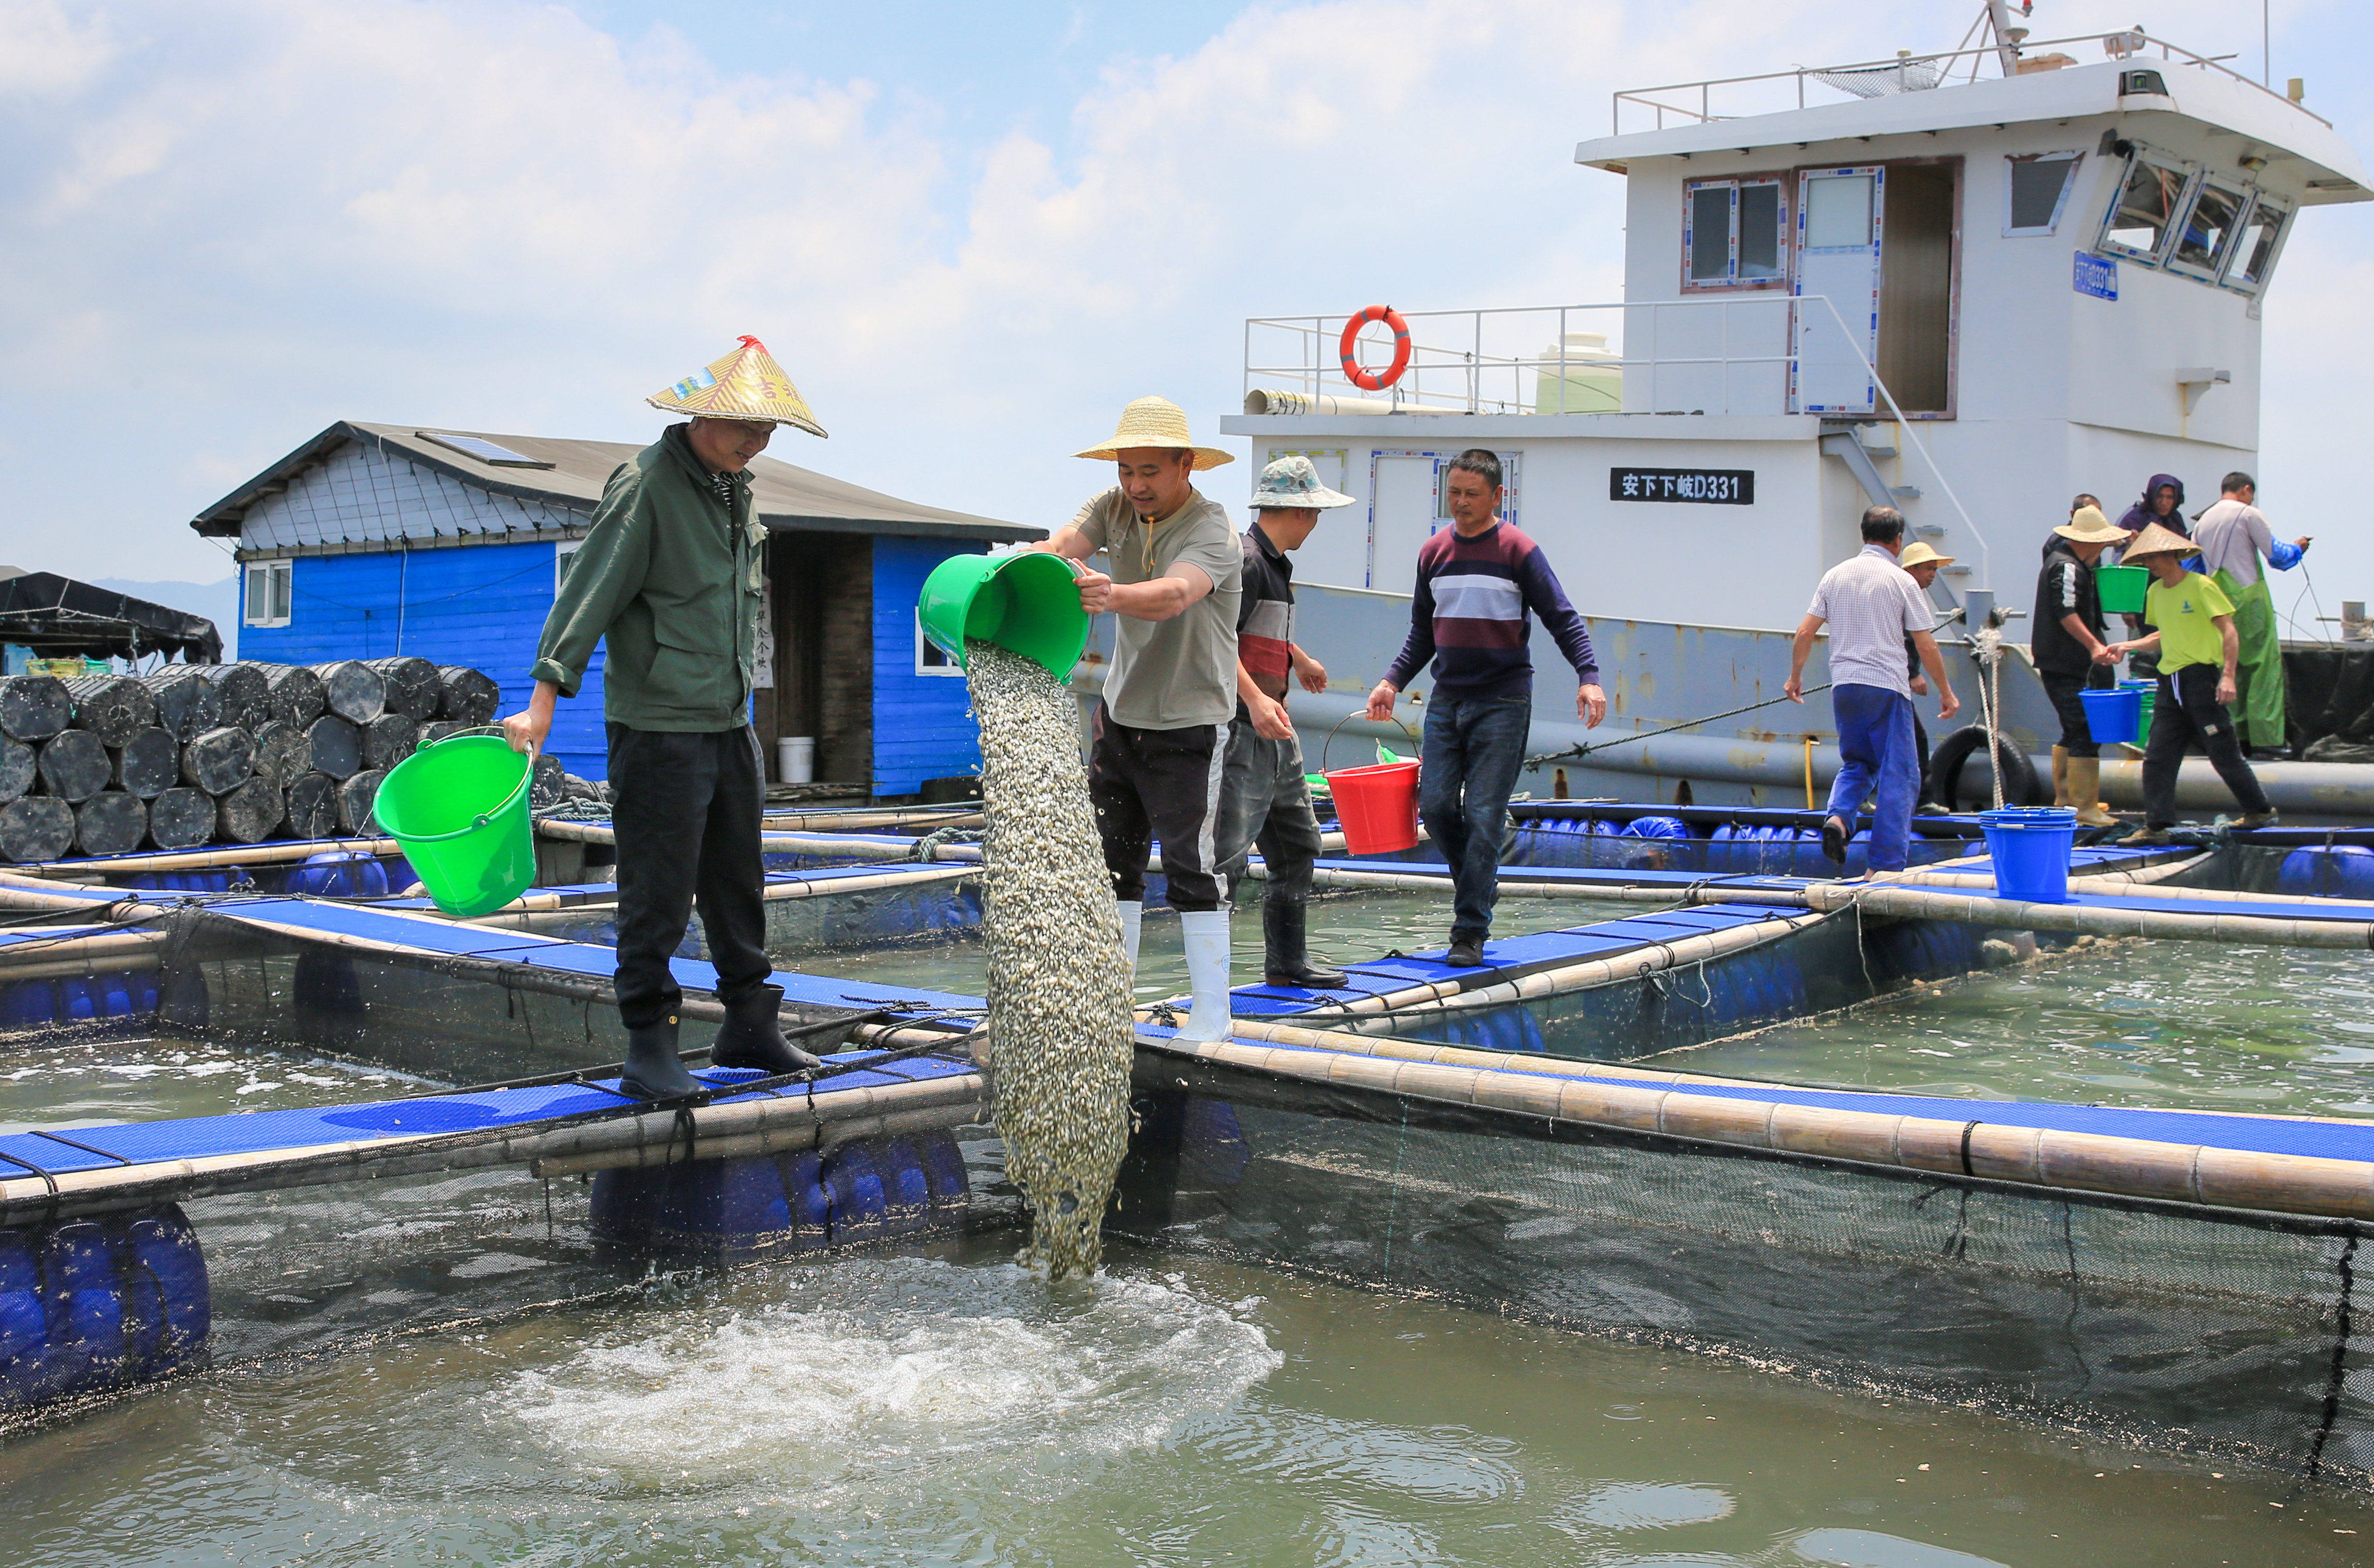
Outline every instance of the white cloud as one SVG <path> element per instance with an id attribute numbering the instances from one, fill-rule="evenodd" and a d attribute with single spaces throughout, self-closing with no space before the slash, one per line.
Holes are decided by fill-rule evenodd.
<path id="1" fill-rule="evenodd" d="M 1060 137 L 954 143 L 937 112 L 897 84 L 732 73 L 666 29 L 614 39 L 560 8 L 496 0 L 231 0 L 145 11 L 137 36 L 96 12 L 0 0 L 0 131 L 22 155 L 0 179 L 0 339 L 13 413 L 0 424 L 0 555 L 99 574 L 135 549 L 164 577 L 221 568 L 182 524 L 240 477 L 341 415 L 636 440 L 657 427 L 640 398 L 750 332 L 769 340 L 836 435 L 829 443 L 787 442 L 778 455 L 918 499 L 1038 521 L 1064 516 L 1099 474 L 1064 455 L 1106 432 L 1121 401 L 1156 390 L 1181 400 L 1204 432 L 1238 403 L 1242 318 L 1283 311 L 1525 304 L 1613 298 L 1620 287 L 1622 181 L 1570 163 L 1572 143 L 1605 128 L 1609 88 L 1935 44 L 1966 8 L 1784 6 L 1746 0 L 1622 6 L 1557 0 L 1358 0 L 1248 10 L 1210 40 L 1110 62 Z M 2351 357 L 2367 340 L 2365 276 L 2318 239 L 2319 213 L 2294 247 L 2270 310 L 2270 360 L 2319 388 L 2355 384 Z M 2162 6 L 2206 51 L 2242 46 L 2227 6 Z M 2127 23 L 2102 1 L 2057 6 L 2056 28 Z M 2270 462 L 2278 413 L 2309 394 L 2270 393 Z"/>

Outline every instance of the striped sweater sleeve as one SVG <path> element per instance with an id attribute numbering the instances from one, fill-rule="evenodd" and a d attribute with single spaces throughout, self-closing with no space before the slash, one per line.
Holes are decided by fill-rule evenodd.
<path id="1" fill-rule="evenodd" d="M 1580 685 L 1599 685 L 1599 672 L 1585 622 L 1571 604 L 1539 546 L 1532 548 L 1519 567 L 1518 579 L 1527 604 L 1556 640 L 1566 659 L 1576 670 Z"/>
<path id="2" fill-rule="evenodd" d="M 1410 681 L 1434 656 L 1436 649 L 1434 631 L 1435 604 L 1432 579 L 1438 562 L 1427 558 L 1435 552 L 1421 552 L 1413 598 L 1410 630 L 1402 649 L 1382 679 L 1398 690 L 1406 690 Z"/>

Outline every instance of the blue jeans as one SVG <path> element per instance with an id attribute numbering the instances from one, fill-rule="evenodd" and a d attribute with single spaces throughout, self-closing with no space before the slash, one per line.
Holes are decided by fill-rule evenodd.
<path id="1" fill-rule="evenodd" d="M 1530 731 L 1531 696 L 1459 698 L 1437 693 L 1428 700 L 1424 729 L 1419 811 L 1429 836 L 1451 871 L 1455 895 L 1452 940 L 1469 936 L 1480 942 L 1488 934 L 1496 895 L 1500 847 L 1508 802 L 1521 769 Z"/>
<path id="2" fill-rule="evenodd" d="M 1873 825 L 1867 848 L 1869 867 L 1875 871 L 1903 870 L 1909 859 L 1911 813 L 1921 780 L 1911 698 L 1884 688 L 1860 685 L 1839 685 L 1833 688 L 1833 706 L 1843 764 L 1829 793 L 1828 813 L 1843 818 L 1851 831 L 1863 799 L 1876 790 Z"/>

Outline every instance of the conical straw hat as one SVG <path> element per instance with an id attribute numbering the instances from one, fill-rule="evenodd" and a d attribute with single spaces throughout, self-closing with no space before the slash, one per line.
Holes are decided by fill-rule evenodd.
<path id="1" fill-rule="evenodd" d="M 820 438 L 827 436 L 790 379 L 756 337 L 744 335 L 726 356 L 645 400 L 650 405 L 669 413 L 702 417 L 792 425 Z"/>
<path id="2" fill-rule="evenodd" d="M 1083 459 L 1114 461 L 1120 451 L 1132 449 L 1191 450 L 1195 455 L 1192 467 L 1199 472 L 1233 462 L 1233 454 L 1221 450 L 1197 446 L 1192 439 L 1186 415 L 1180 406 L 1159 396 L 1148 396 L 1132 402 L 1123 411 L 1113 437 L 1101 446 L 1075 454 Z"/>
<path id="3" fill-rule="evenodd" d="M 2132 563 L 2142 557 L 2168 554 L 2190 556 L 2200 550 L 2196 543 L 2157 522 L 2153 522 L 2139 532 L 2121 552 L 2121 561 Z"/>

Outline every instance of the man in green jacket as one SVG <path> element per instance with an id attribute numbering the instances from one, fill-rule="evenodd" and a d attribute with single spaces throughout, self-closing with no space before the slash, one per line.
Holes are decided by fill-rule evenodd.
<path id="1" fill-rule="evenodd" d="M 821 1065 L 784 1039 L 778 1024 L 782 989 L 767 983 L 760 827 L 765 786 L 758 747 L 747 717 L 765 588 L 764 528 L 755 521 L 747 466 L 781 423 L 824 435 L 788 379 L 755 337 L 743 337 L 735 352 L 648 400 L 655 407 L 693 415 L 611 474 L 587 535 L 570 562 L 541 635 L 530 707 L 503 722 L 514 749 L 535 752 L 546 741 L 557 696 L 575 696 L 597 642 L 607 641 L 604 689 L 618 887 L 616 992 L 629 1043 L 623 1088 L 653 1100 L 676 1099 L 710 1088 L 685 1070 L 678 1049 L 679 988 L 669 967 L 697 900 L 727 1017 L 711 1050 L 711 1065 L 776 1073 Z"/>

